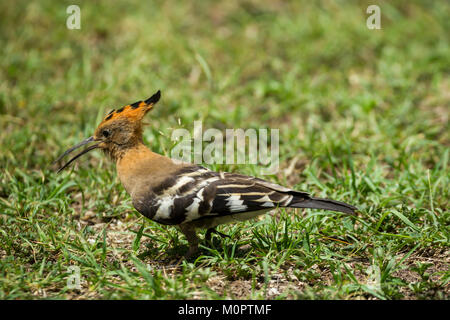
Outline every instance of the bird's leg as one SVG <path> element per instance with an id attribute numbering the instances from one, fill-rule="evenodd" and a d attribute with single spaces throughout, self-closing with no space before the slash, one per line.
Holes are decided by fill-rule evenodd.
<path id="1" fill-rule="evenodd" d="M 188 259 L 190 258 L 197 253 L 199 240 L 197 236 L 194 228 L 188 224 L 181 224 L 180 227 L 181 231 L 185 236 L 187 239 L 189 244 L 189 248 L 187 254 L 186 252 L 185 258 Z"/>
<path id="2" fill-rule="evenodd" d="M 211 235 L 214 233 L 218 235 L 223 238 L 231 238 L 230 236 L 225 234 L 218 231 L 214 228 L 210 228 L 206 230 L 205 238 L 209 243 L 211 240 Z"/>

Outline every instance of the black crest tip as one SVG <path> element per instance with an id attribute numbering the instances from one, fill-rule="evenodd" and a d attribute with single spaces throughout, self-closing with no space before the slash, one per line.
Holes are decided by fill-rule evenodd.
<path id="1" fill-rule="evenodd" d="M 157 103 L 160 99 L 161 95 L 161 91 L 159 90 L 144 102 L 147 104 L 153 104 Z"/>

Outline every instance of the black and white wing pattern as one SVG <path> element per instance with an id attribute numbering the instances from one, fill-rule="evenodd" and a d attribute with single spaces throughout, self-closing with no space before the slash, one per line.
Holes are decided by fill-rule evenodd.
<path id="1" fill-rule="evenodd" d="M 214 183 L 215 189 L 215 195 L 211 212 L 217 213 L 223 215 L 233 214 L 245 212 L 272 209 L 278 207 L 285 207 L 290 205 L 294 198 L 299 196 L 304 197 L 308 197 L 307 193 L 298 192 L 284 187 L 258 178 L 231 173 L 220 173 L 221 179 Z"/>
<path id="2" fill-rule="evenodd" d="M 215 172 L 199 166 L 188 166 L 182 168 L 155 187 L 145 197 L 134 202 L 136 209 L 149 218 L 160 223 L 173 225 L 197 220 L 238 214 L 242 213 L 273 209 L 277 207 L 286 207 L 295 202 L 302 201 L 310 197 L 307 193 L 297 191 L 253 177 L 233 173 Z"/>

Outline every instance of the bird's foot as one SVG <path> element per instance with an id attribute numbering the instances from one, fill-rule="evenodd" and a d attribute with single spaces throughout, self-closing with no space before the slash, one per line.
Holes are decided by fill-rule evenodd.
<path id="1" fill-rule="evenodd" d="M 182 224 L 179 226 L 181 230 L 188 240 L 189 246 L 188 252 L 184 256 L 186 260 L 188 260 L 193 257 L 198 253 L 198 243 L 199 241 L 195 231 L 194 227 L 188 223 L 184 224 Z"/>
<path id="2" fill-rule="evenodd" d="M 184 256 L 184 257 L 186 260 L 190 260 L 191 259 L 197 255 L 199 250 L 198 245 L 196 246 L 190 246 L 187 252 Z"/>
<path id="3" fill-rule="evenodd" d="M 222 233 L 218 231 L 214 228 L 208 228 L 205 235 L 205 239 L 209 242 L 211 241 L 211 237 L 214 232 L 216 234 L 223 238 L 232 238 L 229 235 Z"/>

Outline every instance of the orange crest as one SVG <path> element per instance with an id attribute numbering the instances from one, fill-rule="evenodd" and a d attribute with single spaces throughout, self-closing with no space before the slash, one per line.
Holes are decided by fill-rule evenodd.
<path id="1" fill-rule="evenodd" d="M 157 92 L 145 101 L 139 101 L 116 110 L 114 109 L 106 116 L 99 126 L 111 120 L 116 119 L 120 117 L 128 117 L 131 121 L 136 122 L 141 121 L 145 114 L 152 109 L 154 104 L 155 104 L 159 101 L 161 94 L 159 89 Z"/>

